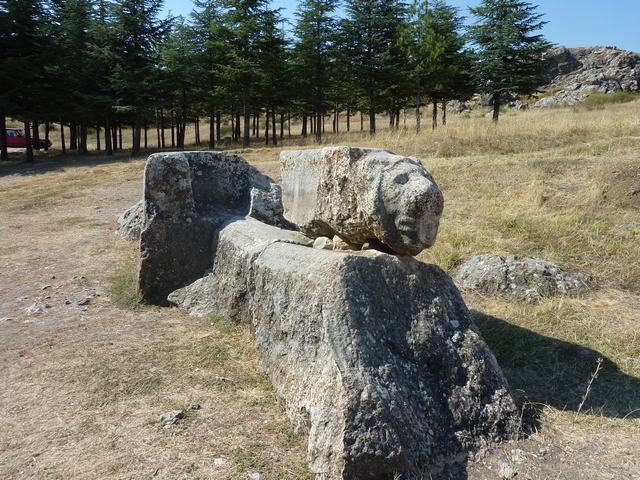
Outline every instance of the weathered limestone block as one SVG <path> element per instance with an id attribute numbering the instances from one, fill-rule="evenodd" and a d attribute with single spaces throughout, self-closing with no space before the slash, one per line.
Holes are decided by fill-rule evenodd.
<path id="1" fill-rule="evenodd" d="M 237 322 L 249 323 L 254 331 L 260 363 L 269 376 L 297 432 L 308 434 L 308 457 L 311 470 L 324 480 L 391 480 L 397 473 L 405 478 L 464 479 L 465 452 L 492 445 L 496 441 L 513 437 L 518 429 L 518 414 L 505 380 L 491 352 L 481 338 L 460 295 L 448 275 L 436 267 L 405 257 L 399 257 L 376 252 L 340 252 L 308 248 L 308 239 L 296 232 L 283 231 L 250 218 L 229 222 L 217 236 L 214 265 L 209 275 L 171 294 L 168 300 L 195 314 L 217 313 Z"/>
<path id="2" fill-rule="evenodd" d="M 258 188 L 253 187 L 250 194 L 251 198 L 249 215 L 264 223 L 286 229 L 295 229 L 297 228 L 284 218 L 284 212 L 282 200 L 282 189 L 279 184 L 271 184 L 268 191 Z"/>
<path id="3" fill-rule="evenodd" d="M 303 233 L 315 237 L 325 236 L 331 239 L 335 234 L 351 244 L 362 245 L 375 239 L 397 254 L 415 255 L 434 244 L 444 203 L 443 196 L 435 182 L 418 159 L 396 155 L 384 150 L 346 147 L 328 147 L 318 150 L 286 151 L 281 153 L 283 200 L 286 219 L 298 226 Z"/>
<path id="4" fill-rule="evenodd" d="M 240 157 L 220 152 L 181 152 L 155 154 L 150 156 L 145 169 L 144 190 L 146 225 L 141 235 L 141 263 L 139 273 L 139 290 L 144 301 L 155 304 L 163 304 L 170 292 L 202 276 L 212 265 L 214 233 L 219 226 L 235 215 L 246 215 L 249 210 L 251 188 L 269 190 L 272 181 Z"/>
<path id="5" fill-rule="evenodd" d="M 556 264 L 537 258 L 511 256 L 503 257 L 492 254 L 484 254 L 472 257 L 461 266 L 456 279 L 457 283 L 463 288 L 477 291 L 486 295 L 534 302 L 553 295 L 568 293 L 572 291 L 582 289 L 588 286 L 588 279 L 584 274 L 566 272 Z"/>
<path id="6" fill-rule="evenodd" d="M 141 200 L 137 203 L 125 211 L 118 219 L 117 233 L 127 240 L 133 241 L 135 240 L 139 240 L 141 232 L 144 228 L 145 224 L 145 208 L 144 201 Z"/>

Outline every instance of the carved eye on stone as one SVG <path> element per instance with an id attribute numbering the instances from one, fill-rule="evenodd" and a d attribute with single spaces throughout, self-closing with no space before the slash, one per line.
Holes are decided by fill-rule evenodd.
<path id="1" fill-rule="evenodd" d="M 400 185 L 402 185 L 406 184 L 409 180 L 409 179 L 408 175 L 403 173 L 395 177 L 394 182 Z"/>

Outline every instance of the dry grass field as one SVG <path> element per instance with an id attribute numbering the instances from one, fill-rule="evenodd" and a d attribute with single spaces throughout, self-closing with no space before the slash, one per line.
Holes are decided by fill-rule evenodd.
<path id="1" fill-rule="evenodd" d="M 247 327 L 232 325 L 220 318 L 193 318 L 175 310 L 138 306 L 134 291 L 137 246 L 114 235 L 116 216 L 140 198 L 144 158 L 61 155 L 52 150 L 31 166 L 21 165 L 16 157 L 0 167 L 0 300 L 0 479 L 246 479 L 249 472 L 261 473 L 261 479 L 312 479 L 306 468 L 305 440 L 294 436 L 268 382 L 256 368 L 252 337 Z M 464 291 L 465 298 L 522 406 L 529 430 L 521 442 L 504 445 L 487 457 L 468 463 L 469 480 L 496 479 L 499 462 L 508 461 L 518 472 L 517 479 L 640 479 L 640 101 L 591 109 L 564 109 L 507 113 L 496 127 L 481 112 L 466 116 L 450 116 L 448 126 L 416 135 L 410 131 L 383 131 L 373 139 L 359 132 L 326 137 L 326 143 L 378 146 L 420 157 L 444 190 L 446 206 L 437 245 L 419 258 L 439 265 L 453 273 L 462 260 L 475 253 L 522 254 L 540 256 L 593 277 L 593 288 L 577 296 L 554 298 L 535 304 L 489 299 Z M 257 145 L 240 153 L 277 180 L 280 149 L 314 144 L 295 137 L 274 148 Z M 169 430 L 160 426 L 158 415 L 178 407 L 188 411 L 185 419 Z M 578 409 L 600 357 L 604 363 L 579 414 Z"/>

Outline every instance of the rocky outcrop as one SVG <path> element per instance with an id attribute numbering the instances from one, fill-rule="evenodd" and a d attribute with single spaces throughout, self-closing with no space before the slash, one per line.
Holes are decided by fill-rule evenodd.
<path id="1" fill-rule="evenodd" d="M 418 159 L 396 155 L 384 150 L 346 147 L 329 147 L 317 150 L 287 151 L 281 153 L 283 200 L 286 219 L 299 227 L 302 232 L 314 238 L 338 236 L 350 244 L 360 246 L 372 240 L 376 240 L 398 254 L 415 255 L 434 244 L 444 201 L 442 194 L 435 182 Z"/>
<path id="2" fill-rule="evenodd" d="M 511 256 L 503 257 L 491 254 L 485 254 L 472 257 L 462 265 L 456 278 L 456 282 L 463 288 L 477 291 L 485 295 L 534 302 L 553 295 L 564 294 L 587 287 L 588 279 L 585 275 L 566 272 L 556 265 L 550 262 L 535 258 Z"/>
<path id="3" fill-rule="evenodd" d="M 141 234 L 141 262 L 139 272 L 139 291 L 143 300 L 153 304 L 163 304 L 170 292 L 202 276 L 212 263 L 214 233 L 228 218 L 249 213 L 252 187 L 269 191 L 272 181 L 240 157 L 220 152 L 184 152 L 180 153 L 163 153 L 151 155 L 146 165 L 144 179 L 144 193 L 146 225 Z"/>
<path id="4" fill-rule="evenodd" d="M 606 94 L 620 92 L 640 93 L 640 54 L 613 47 L 568 48 L 561 46 L 555 46 L 546 54 L 549 64 L 548 83 L 542 90 L 551 90 L 555 93 L 538 101 L 535 106 L 539 108 L 544 108 L 558 106 L 572 106 L 583 102 L 590 94 L 597 92 Z"/>
<path id="5" fill-rule="evenodd" d="M 139 240 L 141 232 L 144 228 L 145 224 L 145 208 L 144 201 L 142 200 L 122 213 L 117 222 L 117 233 L 127 240 L 133 241 L 135 240 Z"/>
<path id="6" fill-rule="evenodd" d="M 194 314 L 218 313 L 231 320 L 250 324 L 256 339 L 259 362 L 269 376 L 297 432 L 307 434 L 310 469 L 324 480 L 392 480 L 397 473 L 406 478 L 463 479 L 466 453 L 518 434 L 518 413 L 498 365 L 476 329 L 460 295 L 450 278 L 440 269 L 408 257 L 391 256 L 377 251 L 343 252 L 308 248 L 308 239 L 299 233 L 278 229 L 250 218 L 228 222 L 216 236 L 212 273 L 169 296 L 170 301 Z"/>

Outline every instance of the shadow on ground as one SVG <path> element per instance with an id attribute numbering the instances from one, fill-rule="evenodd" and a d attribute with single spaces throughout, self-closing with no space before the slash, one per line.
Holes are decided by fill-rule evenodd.
<path id="1" fill-rule="evenodd" d="M 533 404 L 534 411 L 546 404 L 561 410 L 577 411 L 587 388 L 588 383 L 597 367 L 598 357 L 603 359 L 602 368 L 583 407 L 582 412 L 614 418 L 640 418 L 640 379 L 628 375 L 620 371 L 616 364 L 596 351 L 579 345 L 543 336 L 530 330 L 513 325 L 501 319 L 476 311 L 472 311 L 475 321 L 502 368 L 514 393 L 522 402 Z"/>
<path id="2" fill-rule="evenodd" d="M 107 164 L 120 163 L 128 162 L 135 159 L 125 152 L 119 152 L 109 157 L 103 153 L 77 154 L 65 154 L 54 152 L 46 153 L 42 152 L 35 155 L 34 163 L 28 163 L 24 161 L 24 155 L 11 153 L 8 161 L 0 162 L 0 177 L 16 175 L 25 176 L 39 175 L 71 168 L 86 167 L 90 167 Z M 140 158 L 142 158 L 155 151 L 149 151 L 141 154 Z"/>

